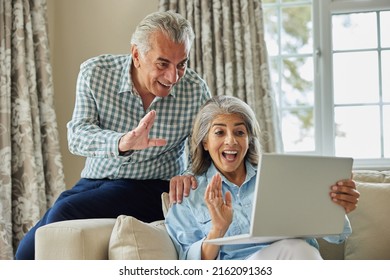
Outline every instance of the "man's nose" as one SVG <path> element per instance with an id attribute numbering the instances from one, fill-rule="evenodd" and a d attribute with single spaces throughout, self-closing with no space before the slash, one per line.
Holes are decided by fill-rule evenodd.
<path id="1" fill-rule="evenodd" d="M 179 72 L 177 68 L 173 65 L 171 65 L 171 66 L 167 71 L 166 77 L 171 84 L 173 84 L 177 82 L 179 78 Z"/>

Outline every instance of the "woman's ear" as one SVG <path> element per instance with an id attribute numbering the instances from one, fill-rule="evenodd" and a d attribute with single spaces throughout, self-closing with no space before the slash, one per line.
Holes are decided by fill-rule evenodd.
<path id="1" fill-rule="evenodd" d="M 202 143 L 203 147 L 205 151 L 208 151 L 208 145 L 206 140 L 203 140 Z"/>

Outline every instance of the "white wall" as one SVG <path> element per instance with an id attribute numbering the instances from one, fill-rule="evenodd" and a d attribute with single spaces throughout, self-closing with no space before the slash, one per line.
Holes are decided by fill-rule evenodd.
<path id="1" fill-rule="evenodd" d="M 80 64 L 88 58 L 105 53 L 128 53 L 130 49 L 130 37 L 139 21 L 148 14 L 158 9 L 158 0 L 56 0 L 48 0 L 49 38 L 52 56 L 54 87 L 54 99 L 57 117 L 63 163 L 67 188 L 71 188 L 80 178 L 80 173 L 84 164 L 84 158 L 70 154 L 67 147 L 66 130 L 66 124 L 70 120 L 74 106 L 76 81 Z"/>

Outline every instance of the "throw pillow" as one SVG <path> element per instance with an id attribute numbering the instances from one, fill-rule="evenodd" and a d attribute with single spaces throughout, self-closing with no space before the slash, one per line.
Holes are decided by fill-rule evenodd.
<path id="1" fill-rule="evenodd" d="M 165 192 L 163 192 L 161 196 L 162 204 L 162 209 L 164 217 L 166 217 L 166 215 L 170 207 L 169 198 L 169 194 Z"/>
<path id="2" fill-rule="evenodd" d="M 133 217 L 129 216 L 121 215 L 117 219 L 113 229 L 109 243 L 109 259 L 114 260 L 150 260 L 177 259 L 177 254 L 174 246 L 165 228 L 164 220 L 149 223 L 145 223 Z"/>
<path id="3" fill-rule="evenodd" d="M 356 182 L 357 188 L 361 194 L 357 208 L 348 215 L 352 226 L 352 234 L 347 240 L 345 246 L 345 259 L 353 260 L 362 259 L 368 260 L 383 259 L 390 259 L 390 221 L 389 217 L 390 209 L 390 183 L 378 183 Z"/>

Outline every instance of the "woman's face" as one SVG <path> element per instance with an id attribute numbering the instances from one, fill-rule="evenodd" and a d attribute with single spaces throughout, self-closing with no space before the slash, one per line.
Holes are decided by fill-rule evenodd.
<path id="1" fill-rule="evenodd" d="M 233 183 L 235 178 L 245 176 L 246 172 L 244 159 L 249 146 L 249 138 L 248 131 L 243 120 L 239 114 L 224 114 L 222 115 L 218 115 L 212 122 L 207 137 L 203 142 L 203 146 L 206 151 L 208 151 L 215 165 L 222 174 Z"/>

